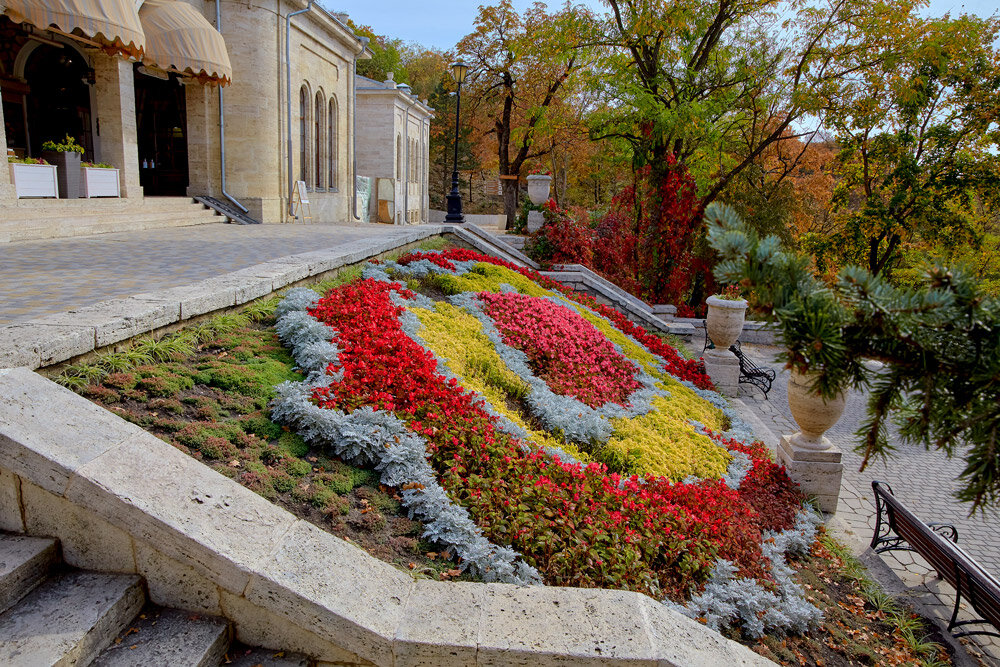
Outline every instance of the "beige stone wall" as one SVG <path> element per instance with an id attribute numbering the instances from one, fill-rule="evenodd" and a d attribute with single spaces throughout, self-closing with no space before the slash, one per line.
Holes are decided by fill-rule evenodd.
<path id="1" fill-rule="evenodd" d="M 99 121 L 99 159 L 120 168 L 120 180 L 121 196 L 128 198 L 142 198 L 142 189 L 139 183 L 137 128 L 135 109 L 135 93 L 132 62 L 100 52 L 96 52 L 91 56 L 96 78 L 96 108 L 94 112 Z"/>
<path id="2" fill-rule="evenodd" d="M 432 112 L 415 98 L 401 90 L 391 80 L 383 83 L 364 82 L 359 84 L 358 109 L 358 173 L 362 176 L 393 179 L 395 184 L 394 204 L 396 224 L 416 224 L 428 221 L 429 121 Z"/>
<path id="3" fill-rule="evenodd" d="M 0 201 L 12 201 L 16 199 L 15 195 L 15 191 L 11 181 L 9 168 L 0 169 Z M 7 152 L 6 132 L 0 132 L 0 155 L 6 156 Z M 0 127 L 4 127 L 4 121 L 2 105 L 0 103 Z"/>
<path id="4" fill-rule="evenodd" d="M 288 205 L 285 40 L 285 18 L 288 12 L 304 9 L 307 4 L 298 0 L 222 0 L 222 26 L 234 72 L 232 85 L 224 89 L 226 124 L 227 190 L 265 222 L 286 222 Z M 350 80 L 357 41 L 324 11 L 314 8 L 311 12 L 293 17 L 290 42 L 291 74 L 292 173 L 295 181 L 301 174 L 300 91 L 304 85 L 309 93 L 306 114 L 307 138 L 307 182 L 314 221 L 348 222 L 353 180 L 350 155 Z M 221 194 L 217 88 L 190 85 L 187 95 L 191 194 Z M 192 1 L 214 25 L 215 2 Z M 318 148 L 316 138 L 316 94 L 322 96 Z M 332 132 L 329 123 L 331 100 L 335 101 L 336 119 Z M 318 182 L 316 164 L 317 148 L 321 165 Z M 333 180 L 329 174 L 331 160 L 335 165 Z"/>

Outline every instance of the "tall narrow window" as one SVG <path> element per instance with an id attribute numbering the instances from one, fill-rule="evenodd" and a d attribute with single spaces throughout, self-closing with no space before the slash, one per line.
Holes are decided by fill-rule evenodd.
<path id="1" fill-rule="evenodd" d="M 308 120 L 307 116 L 308 108 L 308 90 L 304 84 L 300 89 L 300 161 L 299 180 L 306 182 L 308 140 Z"/>
<path id="2" fill-rule="evenodd" d="M 339 158 L 339 146 L 338 142 L 339 124 L 339 120 L 337 103 L 335 98 L 331 97 L 329 101 L 328 118 L 328 142 L 329 146 L 328 165 L 328 187 L 335 191 L 339 189 L 338 160 Z"/>
<path id="3" fill-rule="evenodd" d="M 315 154 L 314 158 L 315 162 L 315 167 L 314 176 L 316 189 L 321 189 L 324 170 L 322 166 L 323 140 L 323 116 L 325 104 L 325 100 L 322 91 L 316 93 L 314 117 L 315 131 Z"/>
<path id="4" fill-rule="evenodd" d="M 396 148 L 396 158 L 395 177 L 398 182 L 402 177 L 403 152 L 402 139 L 400 135 L 397 135 Z"/>

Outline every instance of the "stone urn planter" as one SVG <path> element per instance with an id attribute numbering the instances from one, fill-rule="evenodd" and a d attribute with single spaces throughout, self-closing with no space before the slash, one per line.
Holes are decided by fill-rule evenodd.
<path id="1" fill-rule="evenodd" d="M 832 444 L 824 434 L 840 419 L 846 404 L 846 397 L 842 390 L 834 399 L 825 399 L 810 391 L 809 387 L 815 376 L 811 373 L 802 373 L 794 369 L 790 375 L 787 392 L 790 411 L 800 430 L 789 439 L 795 447 L 808 450 L 821 451 L 831 448 Z"/>
<path id="2" fill-rule="evenodd" d="M 746 300 L 731 300 L 712 295 L 706 301 L 708 307 L 707 311 L 706 324 L 707 335 L 717 349 L 726 350 L 737 341 L 743 329 L 747 304 Z"/>
<path id="3" fill-rule="evenodd" d="M 539 206 L 545 203 L 549 199 L 552 177 L 549 175 L 529 175 L 526 180 L 529 198 L 534 205 Z"/>

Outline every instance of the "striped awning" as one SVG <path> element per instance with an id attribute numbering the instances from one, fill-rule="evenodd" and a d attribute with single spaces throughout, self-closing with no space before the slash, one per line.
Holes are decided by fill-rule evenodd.
<path id="1" fill-rule="evenodd" d="M 228 85 L 231 81 L 232 69 L 226 45 L 222 36 L 200 12 L 188 3 L 177 0 L 145 0 L 138 13 L 146 39 L 144 62 L 160 69 L 189 75 L 203 81 Z"/>
<path id="2" fill-rule="evenodd" d="M 2 0 L 1 4 L 5 9 L 4 13 L 16 23 L 29 23 L 41 29 L 51 30 L 91 41 L 109 51 L 138 59 L 142 56 L 144 45 L 143 29 L 135 8 L 135 0 Z"/>

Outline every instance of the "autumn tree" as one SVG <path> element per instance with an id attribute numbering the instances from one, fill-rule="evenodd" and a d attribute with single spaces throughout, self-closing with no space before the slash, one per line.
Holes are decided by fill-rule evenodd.
<path id="1" fill-rule="evenodd" d="M 860 73 L 887 59 L 912 25 L 914 2 L 908 0 L 888 2 L 856 2 L 849 0 L 821 0 L 805 3 L 776 0 L 605 0 L 610 10 L 603 27 L 610 49 L 598 73 L 608 98 L 607 113 L 597 119 L 596 135 L 622 137 L 632 144 L 637 164 L 651 164 L 655 173 L 668 154 L 687 166 L 697 181 L 704 205 L 716 199 L 738 175 L 751 166 L 774 144 L 810 138 L 828 110 L 846 100 Z"/>
<path id="2" fill-rule="evenodd" d="M 840 146 L 840 179 L 834 199 L 842 220 L 838 234 L 827 243 L 844 262 L 858 263 L 876 276 L 898 265 L 907 244 L 922 241 L 934 246 L 948 241 L 963 246 L 975 236 L 977 206 L 985 198 L 997 199 L 1000 188 L 1000 163 L 996 157 L 1000 144 L 1000 54 L 993 45 L 1000 31 L 1000 20 L 964 16 L 926 21 L 907 50 L 866 73 L 865 84 L 851 105 L 829 116 Z"/>
<path id="3" fill-rule="evenodd" d="M 520 15 L 513 6 L 512 0 L 502 0 L 494 6 L 481 6 L 475 24 L 475 30 L 457 44 L 457 53 L 473 67 L 466 88 L 470 101 L 468 120 L 493 149 L 496 168 L 504 185 L 504 209 L 509 221 L 515 217 L 518 203 L 517 183 L 527 162 L 544 158 L 552 151 L 554 144 L 551 114 L 559 101 L 569 95 L 574 84 L 574 76 L 586 62 L 587 54 L 582 48 L 595 24 L 585 10 L 566 4 L 562 9 L 549 13 L 545 4 L 537 2 Z"/>

